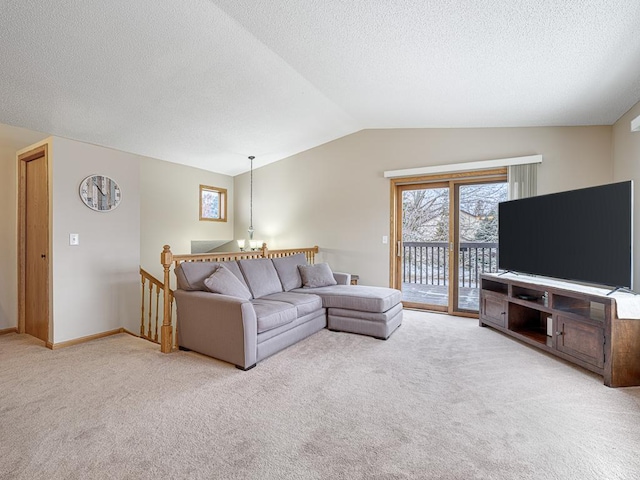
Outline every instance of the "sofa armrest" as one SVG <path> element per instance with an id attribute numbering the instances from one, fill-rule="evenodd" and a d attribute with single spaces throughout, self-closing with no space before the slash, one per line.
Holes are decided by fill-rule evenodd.
<path id="1" fill-rule="evenodd" d="M 177 317 L 178 341 L 179 346 L 229 362 L 245 369 L 255 365 L 257 353 L 257 322 L 254 308 L 250 301 L 230 296 L 199 291 L 186 291 L 178 289 L 174 292 L 177 308 Z"/>
<path id="2" fill-rule="evenodd" d="M 351 281 L 351 274 L 347 273 L 337 272 L 333 272 L 333 275 L 338 285 L 349 285 Z"/>

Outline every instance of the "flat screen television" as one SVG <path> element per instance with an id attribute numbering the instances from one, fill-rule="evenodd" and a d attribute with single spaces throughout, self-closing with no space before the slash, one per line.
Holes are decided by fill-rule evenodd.
<path id="1" fill-rule="evenodd" d="M 632 288 L 632 240 L 633 185 L 630 181 L 503 202 L 499 204 L 499 269 L 606 286 Z"/>

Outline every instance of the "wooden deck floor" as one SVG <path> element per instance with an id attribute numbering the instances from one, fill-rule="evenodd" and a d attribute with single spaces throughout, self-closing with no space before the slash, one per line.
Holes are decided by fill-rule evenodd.
<path id="1" fill-rule="evenodd" d="M 444 306 L 448 305 L 448 286 L 441 286 L 427 285 L 412 283 L 402 283 L 403 301 L 408 302 Z M 460 287 L 459 302 L 459 308 L 463 310 L 478 311 L 479 307 L 479 288 Z"/>

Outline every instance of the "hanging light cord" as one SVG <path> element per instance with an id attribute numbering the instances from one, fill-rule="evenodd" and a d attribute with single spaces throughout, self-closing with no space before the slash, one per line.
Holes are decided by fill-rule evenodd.
<path id="1" fill-rule="evenodd" d="M 253 237 L 253 227 L 252 217 L 253 195 L 253 161 L 255 157 L 253 156 L 249 156 L 250 162 L 250 234 L 252 239 Z"/>

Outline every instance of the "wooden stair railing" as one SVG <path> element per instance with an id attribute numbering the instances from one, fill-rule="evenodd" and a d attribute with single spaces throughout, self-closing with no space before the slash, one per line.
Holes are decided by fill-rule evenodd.
<path id="1" fill-rule="evenodd" d="M 140 329 L 140 336 L 155 343 L 159 343 L 159 336 L 158 327 L 160 318 L 164 318 L 164 314 L 160 315 L 160 296 L 168 295 L 165 291 L 163 283 L 145 270 L 140 267 L 141 285 L 141 306 Z M 173 309 L 173 292 L 170 288 L 168 293 L 169 301 L 169 309 Z M 166 308 L 164 300 L 162 304 L 163 309 Z M 145 329 L 145 319 L 146 321 L 146 332 Z"/>
<path id="2" fill-rule="evenodd" d="M 163 304 L 161 334 L 160 340 L 161 352 L 170 353 L 177 345 L 177 340 L 174 344 L 174 326 L 172 322 L 173 304 L 173 292 L 170 287 L 170 276 L 172 264 L 174 268 L 183 262 L 220 262 L 256 258 L 280 258 L 300 253 L 304 253 L 309 264 L 315 263 L 315 256 L 319 250 L 318 246 L 305 248 L 274 250 L 269 251 L 265 242 L 261 249 L 252 251 L 197 254 L 183 254 L 177 255 L 172 253 L 169 245 L 165 245 L 161 254 L 161 262 L 163 266 L 164 278 L 162 283 L 147 273 L 147 278 L 152 277 L 156 288 L 161 288 L 163 292 Z M 141 328 L 141 336 L 147 337 L 144 333 L 144 286 L 145 280 L 143 275 L 143 292 Z M 157 333 L 159 296 L 156 292 L 156 331 Z M 150 337 L 151 329 L 150 325 L 147 331 Z M 151 322 L 151 313 L 149 313 L 149 326 Z M 153 288 L 150 284 L 149 288 L 150 292 Z M 176 339 L 178 334 L 176 325 Z M 151 299 L 148 304 L 151 305 Z M 141 268 L 141 276 L 143 271 Z"/>

